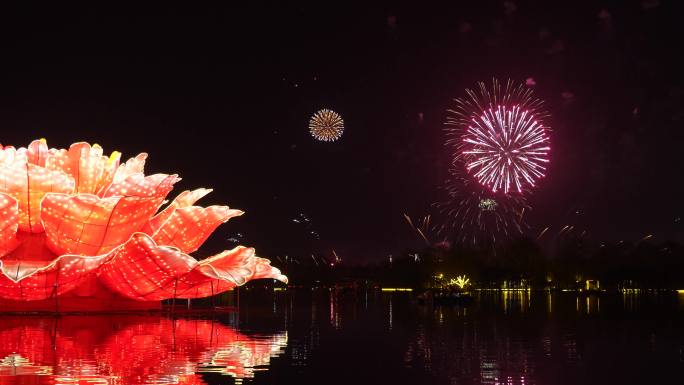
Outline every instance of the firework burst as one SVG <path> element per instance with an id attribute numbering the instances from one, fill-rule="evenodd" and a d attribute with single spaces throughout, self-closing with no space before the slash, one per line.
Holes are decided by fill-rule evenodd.
<path id="1" fill-rule="evenodd" d="M 447 199 L 435 204 L 446 219 L 439 232 L 451 234 L 458 243 L 492 244 L 501 239 L 522 234 L 525 227 L 524 212 L 530 208 L 525 198 L 546 171 L 550 151 L 548 129 L 544 122 L 548 115 L 542 110 L 542 101 L 534 98 L 530 88 L 507 81 L 503 86 L 495 79 L 490 87 L 481 82 L 477 90 L 466 90 L 467 98 L 457 99 L 455 108 L 450 110 L 446 123 L 447 145 L 453 153 L 449 177 L 444 184 Z"/>
<path id="2" fill-rule="evenodd" d="M 456 99 L 456 108 L 451 111 L 446 123 L 449 138 L 447 142 L 454 149 L 454 163 L 462 160 L 466 170 L 478 183 L 495 193 L 501 191 L 506 195 L 512 192 L 523 193 L 534 187 L 537 180 L 544 177 L 549 159 L 549 128 L 542 122 L 547 115 L 542 109 L 542 101 L 534 98 L 530 89 L 522 85 L 516 86 L 509 80 L 503 88 L 498 81 L 494 80 L 490 89 L 483 82 L 479 83 L 479 92 L 467 89 L 468 98 Z"/>
<path id="3" fill-rule="evenodd" d="M 434 204 L 446 220 L 439 229 L 438 234 L 453 236 L 455 242 L 474 245 L 493 244 L 502 239 L 521 234 L 526 226 L 523 218 L 525 210 L 529 208 L 524 196 L 518 194 L 507 196 L 496 196 L 492 191 L 473 180 L 464 170 L 462 163 L 459 167 L 451 168 L 451 176 L 445 183 L 444 188 L 447 196 L 445 200 Z"/>
<path id="4" fill-rule="evenodd" d="M 342 136 L 344 129 L 344 124 L 343 120 L 339 114 L 329 109 L 323 109 L 316 112 L 311 118 L 309 122 L 309 126 L 310 134 L 316 139 L 322 141 L 330 142 L 338 140 Z"/>

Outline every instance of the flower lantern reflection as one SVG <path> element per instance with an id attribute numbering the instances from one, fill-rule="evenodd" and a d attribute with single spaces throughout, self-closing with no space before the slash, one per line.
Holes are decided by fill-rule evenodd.
<path id="1" fill-rule="evenodd" d="M 204 384 L 202 373 L 214 373 L 240 379 L 252 378 L 270 364 L 271 359 L 283 354 L 288 341 L 286 332 L 255 335 L 244 334 L 230 326 L 216 321 L 199 319 L 173 319 L 151 316 L 79 316 L 54 318 L 36 317 L 30 325 L 20 318 L 8 317 L 0 327 L 0 383 L 9 378 L 11 384 L 23 378 L 25 383 L 45 383 L 170 384 Z"/>
<path id="2" fill-rule="evenodd" d="M 49 148 L 44 140 L 36 140 L 26 148 L 0 147 L 0 302 L 44 301 L 63 298 L 62 305 L 67 307 L 78 299 L 127 300 L 120 303 L 149 302 L 172 298 L 198 298 L 220 293 L 257 278 L 273 278 L 286 282 L 287 278 L 266 259 L 255 256 L 254 249 L 240 246 L 199 261 L 191 256 L 219 225 L 243 213 L 225 206 L 196 207 L 194 203 L 212 190 L 202 189 L 182 192 L 164 208 L 160 210 L 174 184 L 180 180 L 177 175 L 159 174 L 144 176 L 143 169 L 147 155 L 143 153 L 120 164 L 120 153 L 115 152 L 106 157 L 101 146 L 75 142 L 68 150 Z"/>

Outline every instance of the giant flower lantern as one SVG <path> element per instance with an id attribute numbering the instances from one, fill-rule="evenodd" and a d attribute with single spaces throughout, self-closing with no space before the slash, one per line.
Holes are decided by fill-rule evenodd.
<path id="1" fill-rule="evenodd" d="M 252 279 L 271 278 L 286 282 L 287 278 L 266 259 L 255 256 L 254 249 L 240 246 L 199 261 L 191 256 L 219 225 L 243 213 L 225 206 L 198 207 L 194 203 L 212 190 L 206 189 L 184 191 L 162 209 L 166 196 L 180 179 L 176 175 L 158 174 L 144 176 L 143 169 L 147 154 L 141 154 L 120 164 L 120 153 L 115 152 L 106 158 L 100 146 L 76 142 L 68 150 L 49 148 L 43 139 L 34 141 L 26 148 L 0 147 L 0 311 L 7 309 L 95 309 L 144 308 L 168 298 L 200 298 L 227 291 Z"/>

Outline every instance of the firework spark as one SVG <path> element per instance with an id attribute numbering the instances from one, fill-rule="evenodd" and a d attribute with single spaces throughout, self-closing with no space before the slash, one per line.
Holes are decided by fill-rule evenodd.
<path id="1" fill-rule="evenodd" d="M 330 142 L 338 140 L 342 136 L 344 129 L 344 122 L 339 114 L 329 109 L 323 109 L 316 112 L 311 118 L 309 122 L 309 126 L 310 134 L 316 139 L 322 141 Z"/>
<path id="2" fill-rule="evenodd" d="M 534 187 L 537 180 L 544 177 L 549 159 L 550 146 L 548 133 L 549 129 L 542 121 L 547 115 L 541 110 L 542 102 L 532 97 L 532 91 L 522 85 L 516 86 L 509 80 L 503 88 L 495 79 L 490 90 L 484 83 L 479 83 L 479 93 L 467 89 L 468 98 L 456 100 L 456 109 L 449 111 L 451 115 L 447 119 L 448 143 L 455 147 L 454 162 L 462 160 L 467 172 L 481 184 L 493 192 L 503 191 L 507 195 L 513 191 L 521 193 Z"/>
<path id="3" fill-rule="evenodd" d="M 453 236 L 455 241 L 459 243 L 468 243 L 473 245 L 494 244 L 498 240 L 521 234 L 526 226 L 521 215 L 528 206 L 524 196 L 518 194 L 494 198 L 493 192 L 475 181 L 465 172 L 462 164 L 457 164 L 451 170 L 451 178 L 447 180 L 444 186 L 448 198 L 435 204 L 445 219 L 444 223 L 439 229 L 440 234 Z"/>
<path id="4" fill-rule="evenodd" d="M 547 227 L 544 228 L 539 234 L 536 239 L 539 240 L 549 229 L 548 225 Z"/>

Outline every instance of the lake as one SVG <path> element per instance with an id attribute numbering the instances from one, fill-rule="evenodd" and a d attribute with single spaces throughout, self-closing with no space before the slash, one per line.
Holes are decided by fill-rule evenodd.
<path id="1" fill-rule="evenodd" d="M 608 294 L 586 297 L 570 293 L 512 291 L 479 292 L 470 307 L 419 305 L 411 293 L 364 291 L 336 294 L 329 290 L 276 292 L 242 289 L 240 312 L 188 317 L 165 315 L 31 316 L 0 316 L 0 384 L 286 384 L 635 384 L 684 384 L 684 294 L 656 293 Z"/>

